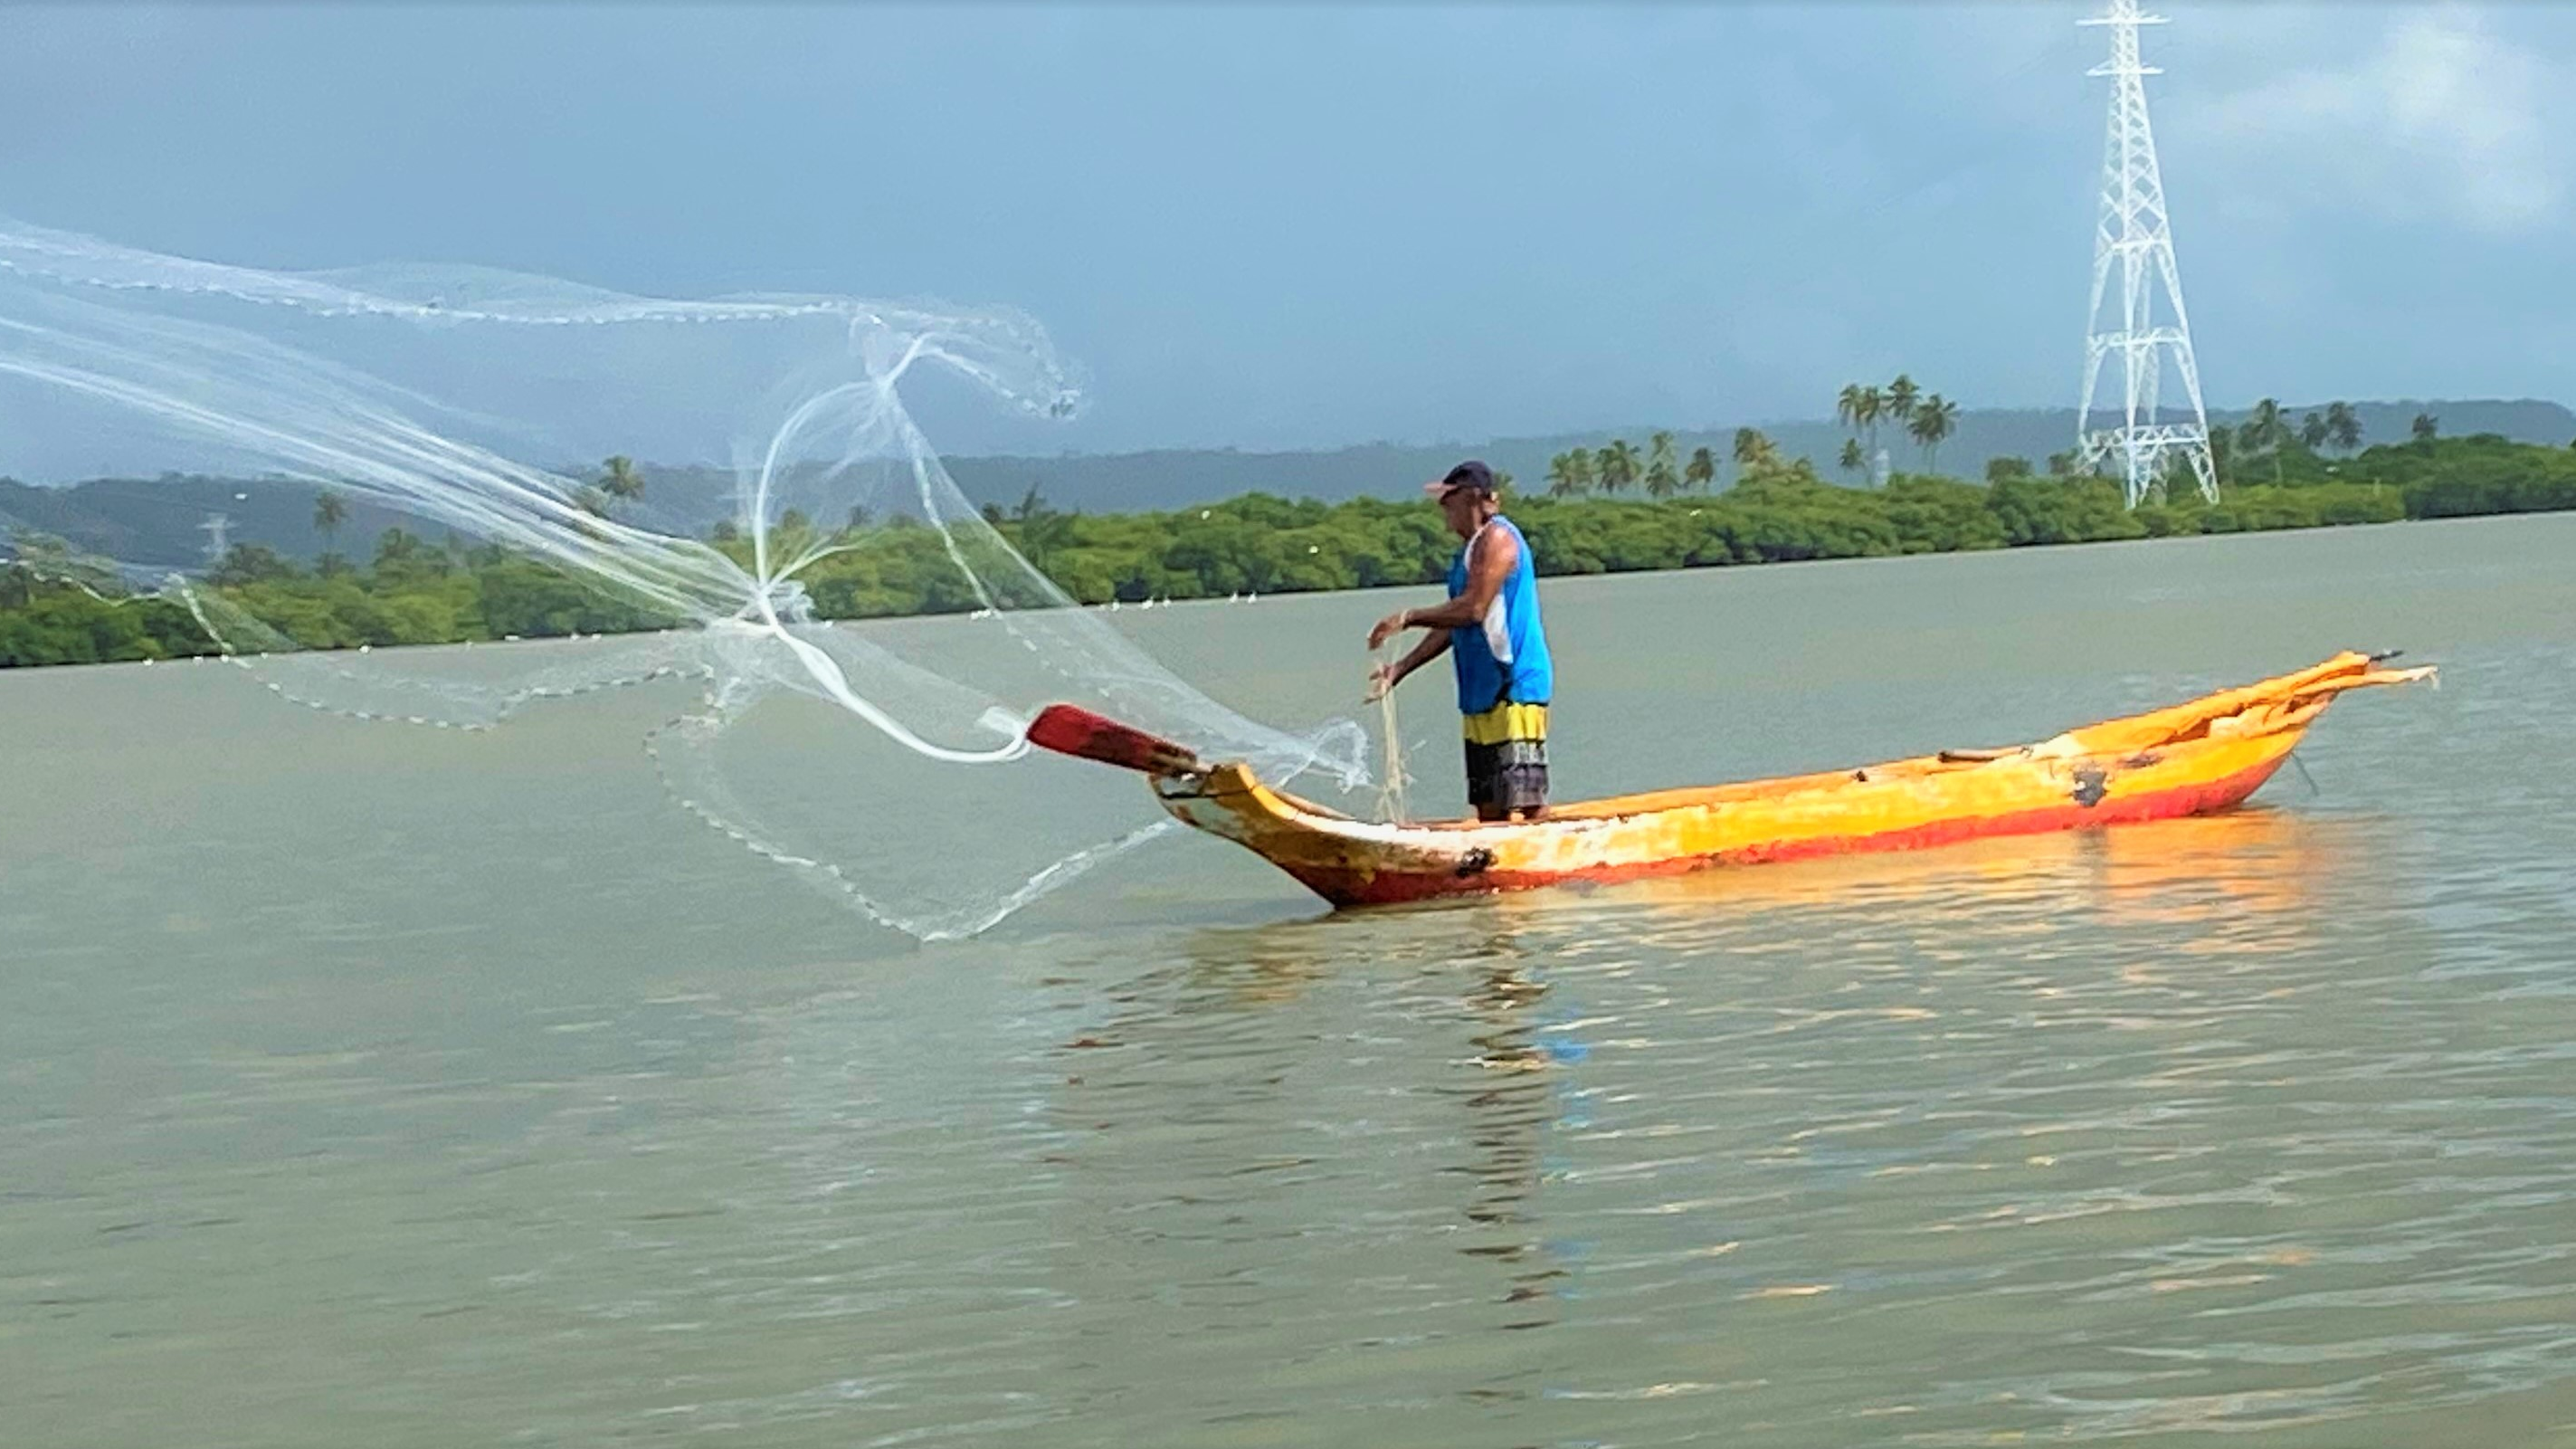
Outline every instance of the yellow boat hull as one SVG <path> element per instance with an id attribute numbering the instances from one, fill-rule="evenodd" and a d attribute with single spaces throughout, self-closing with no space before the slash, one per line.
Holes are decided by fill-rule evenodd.
<path id="1" fill-rule="evenodd" d="M 2017 749 L 1957 751 L 1830 773 L 1652 793 L 1562 806 L 1535 823 L 1380 823 L 1355 819 L 1270 788 L 1239 763 L 1157 773 L 1153 788 L 1166 811 L 1191 826 L 1244 845 L 1337 905 L 1381 903 L 1663 875 L 1820 855 L 1915 849 L 1986 837 L 2037 833 L 2214 813 L 2239 805 L 2269 779 L 2332 700 L 2345 690 L 2423 679 L 2430 669 L 2387 669 L 2371 656 L 2348 652 L 2306 670 L 2142 715 L 2095 724 Z"/>

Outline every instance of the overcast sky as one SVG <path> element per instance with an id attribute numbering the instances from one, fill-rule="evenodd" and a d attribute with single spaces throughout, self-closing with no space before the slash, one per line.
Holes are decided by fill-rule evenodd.
<path id="1" fill-rule="evenodd" d="M 667 295 L 784 288 L 1013 304 L 1038 316 L 1089 375 L 1094 411 L 1043 437 L 999 419 L 947 448 L 1322 445 L 1823 416 L 1840 384 L 1905 371 L 1973 407 L 2073 404 L 2106 94 L 2080 4 L 1807 6 L 1130 8 L 537 8 L 0 9 L 0 213 L 161 250 L 290 269 L 397 259 L 479 262 Z M 2210 399 L 2576 395 L 2576 8 L 2540 5 L 2267 7 L 2182 0 L 2147 41 L 2176 240 Z"/>

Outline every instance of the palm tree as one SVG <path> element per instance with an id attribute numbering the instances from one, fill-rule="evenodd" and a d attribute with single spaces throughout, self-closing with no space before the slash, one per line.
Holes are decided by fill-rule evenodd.
<path id="1" fill-rule="evenodd" d="M 1923 451 L 1924 469 L 1928 474 L 1933 468 L 1932 460 L 1936 444 L 1934 435 L 1941 425 L 1928 400 L 1917 403 L 1907 411 L 1907 432 Z"/>
<path id="2" fill-rule="evenodd" d="M 1705 491 L 1712 486 L 1716 475 L 1716 464 L 1712 450 L 1705 446 L 1695 448 L 1682 473 L 1686 484 L 1695 491 Z"/>
<path id="3" fill-rule="evenodd" d="M 1894 421 L 1911 424 L 1921 393 L 1919 386 L 1907 374 L 1899 374 L 1890 384 L 1882 403 L 1883 411 Z"/>
<path id="4" fill-rule="evenodd" d="M 1857 432 L 1867 436 L 1870 450 L 1875 451 L 1877 422 L 1887 404 L 1885 395 L 1874 385 L 1849 384 L 1842 390 L 1837 403 L 1837 416 Z M 1865 472 L 1867 454 L 1859 449 L 1855 439 L 1855 446 L 1844 448 L 1841 465 L 1848 471 Z"/>
<path id="5" fill-rule="evenodd" d="M 337 530 L 348 516 L 348 509 L 343 499 L 336 492 L 326 489 L 318 492 L 315 499 L 312 520 L 313 526 L 323 537 L 326 552 L 330 551 L 335 543 Z"/>
<path id="6" fill-rule="evenodd" d="M 2438 418 L 2428 413 L 2419 413 L 2411 422 L 2411 436 L 2418 441 L 2430 441 L 2438 435 Z"/>
<path id="7" fill-rule="evenodd" d="M 1073 516 L 1056 509 L 1044 498 L 1040 484 L 1032 482 L 1017 505 L 1006 515 L 1013 528 L 1013 539 L 1025 559 L 1042 573 L 1046 571 L 1049 558 L 1059 545 L 1069 539 L 1074 525 Z"/>
<path id="8" fill-rule="evenodd" d="M 1593 452 L 1577 447 L 1568 454 L 1569 474 L 1574 494 L 1578 496 L 1591 491 L 1596 486 L 1597 476 Z"/>
<path id="9" fill-rule="evenodd" d="M 2302 445 L 2312 452 L 2321 450 L 2331 438 L 2331 429 L 2320 412 L 2310 411 L 2303 419 L 2298 436 Z"/>
<path id="10" fill-rule="evenodd" d="M 1844 444 L 1839 455 L 1839 465 L 1844 471 L 1857 474 L 1863 472 L 1867 465 L 1866 455 L 1858 438 L 1848 438 Z"/>
<path id="11" fill-rule="evenodd" d="M 1909 433 L 1924 447 L 1926 472 L 1932 472 L 1936 467 L 1938 445 L 1954 432 L 1959 406 L 1936 393 L 1927 395 L 1910 409 Z"/>
<path id="12" fill-rule="evenodd" d="M 2363 429 L 2356 412 L 2347 402 L 2336 401 L 2328 406 L 2326 420 L 2331 440 L 2339 450 L 2350 451 L 2358 447 L 2363 438 Z"/>
<path id="13" fill-rule="evenodd" d="M 1056 511 L 1044 498 L 1041 484 L 1033 481 L 1025 491 L 1022 498 L 1009 513 L 1010 520 L 1020 523 L 1028 523 L 1053 515 Z"/>
<path id="14" fill-rule="evenodd" d="M 2269 452 L 2272 456 L 2276 483 L 2281 479 L 2280 449 L 2295 437 L 2283 411 L 2276 399 L 2266 398 L 2258 401 L 2248 418 L 2238 429 L 2237 443 L 2248 456 Z"/>
<path id="15" fill-rule="evenodd" d="M 1866 434 L 1874 446 L 1876 424 L 1885 405 L 1884 397 L 1875 385 L 1849 384 L 1842 389 L 1837 401 L 1837 417 L 1857 432 Z"/>
<path id="16" fill-rule="evenodd" d="M 1649 497 L 1668 498 L 1680 490 L 1681 482 L 1672 432 L 1658 431 L 1651 435 L 1643 473 L 1644 488 Z"/>
<path id="17" fill-rule="evenodd" d="M 1768 466 L 1777 461 L 1777 445 L 1760 431 L 1747 426 L 1736 430 L 1733 436 L 1732 456 L 1740 469 L 1748 471 Z"/>
<path id="18" fill-rule="evenodd" d="M 1615 439 L 1611 444 L 1595 452 L 1599 488 L 1605 493 L 1615 494 L 1636 481 L 1638 476 L 1638 454 L 1634 446 L 1625 439 Z"/>
<path id="19" fill-rule="evenodd" d="M 603 464 L 603 475 L 598 481 L 599 490 L 610 500 L 617 502 L 630 501 L 641 496 L 645 486 L 645 480 L 629 457 L 620 455 L 607 458 Z"/>
<path id="20" fill-rule="evenodd" d="M 1561 498 L 1577 496 L 1589 486 L 1588 465 L 1582 470 L 1586 476 L 1578 479 L 1575 460 L 1582 459 L 1588 464 L 1588 454 L 1579 449 L 1558 453 L 1551 458 L 1547 475 L 1549 496 Z"/>

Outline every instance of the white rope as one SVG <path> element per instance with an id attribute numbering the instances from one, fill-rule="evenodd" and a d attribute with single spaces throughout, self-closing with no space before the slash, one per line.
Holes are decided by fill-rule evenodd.
<path id="1" fill-rule="evenodd" d="M 1403 824 L 1408 817 L 1405 789 L 1407 781 L 1393 684 L 1389 683 L 1379 692 L 1380 730 L 1383 746 L 1383 766 L 1377 808 L 1379 819 L 1387 823 Z M 1391 639 L 1379 651 L 1379 667 L 1391 674 L 1397 659 L 1397 639 Z"/>

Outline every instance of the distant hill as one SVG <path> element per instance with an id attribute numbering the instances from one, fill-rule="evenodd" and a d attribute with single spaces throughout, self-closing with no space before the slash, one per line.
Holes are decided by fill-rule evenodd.
<path id="1" fill-rule="evenodd" d="M 1335 502 L 1360 495 L 1400 496 L 1470 456 L 1513 474 L 1521 488 L 1542 487 L 1550 458 L 1572 447 L 1597 448 L 1621 436 L 1643 448 L 1653 428 L 1639 427 L 1547 436 L 1422 445 L 1377 443 L 1329 451 L 1262 453 L 1215 450 L 1056 457 L 971 457 L 946 460 L 961 488 L 978 501 L 1012 502 L 1034 484 L 1058 507 L 1091 511 L 1134 511 L 1176 508 L 1256 491 Z M 2446 436 L 2496 432 L 2517 441 L 2562 444 L 2576 438 L 2576 411 L 2543 400 L 2354 403 L 2369 442 L 2403 440 L 2418 412 L 2435 413 Z M 2050 454 L 2072 447 L 2076 428 L 2074 409 L 1964 411 L 1938 453 L 1940 472 L 1980 479 L 1990 457 L 2022 456 L 2039 468 Z M 1810 457 L 1827 478 L 1853 482 L 1834 467 L 1848 431 L 1830 420 L 1757 423 L 1787 457 Z M 1685 459 L 1695 447 L 1709 446 L 1721 461 L 1721 486 L 1732 478 L 1733 425 L 1720 429 L 1675 431 L 1676 448 Z M 1922 455 L 1899 428 L 1881 427 L 1879 440 L 1897 471 L 1919 470 Z M 2213 413 L 2212 426 L 2235 424 L 2245 413 Z M 2293 419 L 2324 403 L 2292 407 Z"/>
<path id="2" fill-rule="evenodd" d="M 170 475 L 155 479 L 108 478 L 65 487 L 31 486 L 0 477 L 0 523 L 60 535 L 86 551 L 141 567 L 182 569 L 205 563 L 210 535 L 202 526 L 217 515 L 227 520 L 226 534 L 232 542 L 260 542 L 289 555 L 308 556 L 322 551 L 323 539 L 311 526 L 316 489 L 295 482 Z M 419 521 L 376 507 L 353 504 L 336 540 L 343 550 L 366 551 L 380 532 L 397 525 L 421 529 Z"/>
<path id="3" fill-rule="evenodd" d="M 1464 457 L 1481 457 L 1528 489 L 1542 488 L 1549 458 L 1572 447 L 1596 448 L 1620 436 L 1643 447 L 1652 428 L 1637 428 L 1438 444 L 1376 443 L 1325 451 L 1250 453 L 1231 450 L 1176 450 L 1107 455 L 957 457 L 946 460 L 960 487 L 976 502 L 1010 505 L 1035 486 L 1058 508 L 1097 513 L 1173 509 L 1256 491 L 1335 502 L 1359 496 L 1402 497 Z M 156 479 L 100 479 L 66 487 L 24 485 L 0 477 L 0 522 L 62 535 L 82 548 L 134 565 L 180 569 L 204 562 L 210 516 L 224 515 L 230 540 L 260 542 L 291 556 L 311 557 L 325 546 L 311 522 L 315 489 L 299 482 L 171 475 Z M 2354 403 L 2370 442 L 2404 439 L 2417 413 L 2435 414 L 2446 437 L 2495 432 L 2517 441 L 2562 445 L 2576 438 L 2576 413 L 2553 401 L 2400 401 Z M 2073 409 L 1968 411 L 1938 455 L 1941 472 L 1978 479 L 1990 457 L 2021 456 L 2037 466 L 2074 439 Z M 698 534 L 732 512 L 733 476 L 714 468 L 647 466 L 645 498 L 631 516 L 650 526 Z M 1810 457 L 1829 479 L 1847 432 L 1831 421 L 1758 423 L 1787 457 Z M 399 525 L 438 539 L 446 529 L 387 510 L 354 504 L 336 539 L 343 551 L 363 554 L 382 530 Z M 1721 486 L 1731 478 L 1732 427 L 1675 432 L 1679 454 L 1707 445 L 1721 459 Z M 1920 451 L 1895 428 L 1881 427 L 1881 443 L 1899 471 L 1920 467 Z M 2213 425 L 2233 425 L 2244 414 L 2213 413 Z M 2322 403 L 2292 406 L 2294 419 Z"/>

